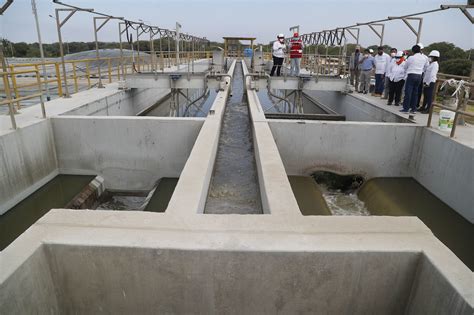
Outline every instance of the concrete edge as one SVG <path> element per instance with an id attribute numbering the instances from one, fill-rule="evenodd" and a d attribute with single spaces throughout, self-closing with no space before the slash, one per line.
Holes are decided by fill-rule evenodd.
<path id="1" fill-rule="evenodd" d="M 202 126 L 189 157 L 182 171 L 179 179 L 168 205 L 166 212 L 175 214 L 186 215 L 198 213 L 203 213 L 206 201 L 216 157 L 221 126 L 227 100 L 230 93 L 230 84 L 228 84 L 223 91 L 218 92 L 209 112 Z M 236 61 L 234 60 L 227 73 L 232 75 L 235 69 Z M 226 77 L 226 81 L 230 83 L 230 79 Z"/>
<path id="2" fill-rule="evenodd" d="M 252 121 L 253 137 L 255 156 L 261 197 L 262 205 L 265 214 L 283 214 L 302 215 L 288 179 L 288 177 L 271 130 L 265 116 L 257 94 L 254 90 L 247 89 L 247 80 L 245 80 L 245 86 L 249 109 L 250 117 Z M 246 64 L 242 63 L 244 76 L 249 73 Z"/>

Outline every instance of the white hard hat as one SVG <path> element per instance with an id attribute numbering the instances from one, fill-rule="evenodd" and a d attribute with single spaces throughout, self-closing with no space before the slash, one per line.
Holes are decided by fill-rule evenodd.
<path id="1" fill-rule="evenodd" d="M 417 45 L 421 48 L 419 49 L 424 49 L 424 45 L 420 42 L 421 43 L 417 43 Z"/>
<path id="2" fill-rule="evenodd" d="M 439 59 L 440 55 L 440 52 L 437 50 L 433 50 L 429 53 L 429 57 L 438 57 Z"/>
<path id="3" fill-rule="evenodd" d="M 372 53 L 375 51 L 373 49 L 369 49 L 369 52 Z"/>
<path id="4" fill-rule="evenodd" d="M 284 38 L 285 37 L 284 34 L 281 33 L 277 35 L 277 38 Z"/>
<path id="5" fill-rule="evenodd" d="M 396 56 L 397 57 L 402 57 L 404 53 L 402 52 L 404 51 L 397 51 Z"/>

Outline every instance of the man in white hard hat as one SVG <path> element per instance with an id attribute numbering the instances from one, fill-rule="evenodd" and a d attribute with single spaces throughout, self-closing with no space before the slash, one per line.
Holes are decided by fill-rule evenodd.
<path id="1" fill-rule="evenodd" d="M 438 61 L 440 57 L 440 54 L 438 50 L 432 50 L 428 56 L 429 58 L 429 66 L 426 68 L 423 79 L 423 83 L 424 87 L 423 92 L 423 103 L 419 111 L 422 113 L 429 113 L 433 99 L 434 90 L 437 78 L 437 74 L 439 69 Z"/>
<path id="2" fill-rule="evenodd" d="M 273 44 L 272 48 L 273 66 L 271 71 L 270 76 L 274 76 L 276 70 L 276 76 L 280 76 L 281 72 L 281 68 L 284 60 L 286 50 L 286 46 L 284 42 L 285 40 L 284 34 L 277 34 L 277 39 Z"/>

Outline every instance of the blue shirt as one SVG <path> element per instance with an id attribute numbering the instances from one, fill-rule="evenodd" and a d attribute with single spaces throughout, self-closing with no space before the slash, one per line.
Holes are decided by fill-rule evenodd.
<path id="1" fill-rule="evenodd" d="M 367 58 L 363 57 L 362 58 L 363 60 L 361 64 L 361 68 L 363 71 L 372 70 L 372 69 L 375 65 L 374 57 L 371 55 L 370 54 Z M 366 59 L 363 59 L 364 58 Z"/>

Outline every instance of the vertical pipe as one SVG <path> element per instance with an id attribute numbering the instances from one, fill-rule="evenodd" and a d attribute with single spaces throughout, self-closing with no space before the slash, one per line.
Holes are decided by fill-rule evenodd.
<path id="1" fill-rule="evenodd" d="M 11 77 L 12 84 L 14 95 L 15 93 L 15 98 L 18 99 L 19 97 L 19 93 L 16 80 L 16 76 L 14 72 L 14 66 L 12 65 L 10 65 Z M 17 101 L 17 109 L 21 109 L 21 106 L 20 101 Z"/>
<path id="2" fill-rule="evenodd" d="M 78 91 L 78 82 L 77 78 L 76 67 L 75 62 L 72 62 L 73 72 L 74 85 L 75 89 L 75 93 L 79 92 Z"/>
<path id="3" fill-rule="evenodd" d="M 119 29 L 119 38 L 120 56 L 120 66 L 122 74 L 123 79 L 125 79 L 124 70 L 123 53 L 122 35 L 122 31 L 121 27 L 122 23 L 118 23 Z M 119 74 L 119 80 L 120 78 L 120 72 Z"/>
<path id="4" fill-rule="evenodd" d="M 136 63 L 137 67 L 137 71 L 140 72 L 140 49 L 139 32 L 139 27 L 137 27 L 136 33 L 137 49 L 137 61 Z"/>
<path id="5" fill-rule="evenodd" d="M 51 97 L 50 96 L 48 82 L 48 77 L 46 72 L 45 59 L 42 42 L 39 23 L 37 13 L 36 3 L 35 0 L 31 0 L 32 9 L 35 20 L 36 27 L 39 46 L 40 54 L 42 65 L 43 79 L 44 77 L 45 83 L 46 97 L 47 101 L 50 101 Z"/>
<path id="6" fill-rule="evenodd" d="M 57 26 L 58 37 L 60 52 L 61 60 L 63 71 L 63 76 L 65 87 L 65 98 L 70 98 L 70 95 L 67 82 L 66 66 L 65 63 L 64 52 L 62 39 L 61 32 L 61 26 L 59 20 L 59 9 L 55 9 L 56 22 Z"/>
<path id="7" fill-rule="evenodd" d="M 99 50 L 97 31 L 97 27 L 96 22 L 97 18 L 95 16 L 93 19 L 94 28 L 94 32 L 96 51 L 96 56 L 98 72 L 99 81 L 98 84 L 98 88 L 104 88 L 103 84 L 102 83 L 101 72 L 101 68 Z"/>
<path id="8" fill-rule="evenodd" d="M 36 78 L 38 87 L 40 92 L 40 100 L 42 113 L 42 117 L 45 118 L 46 118 L 45 104 L 44 103 L 42 92 L 42 88 L 41 81 L 38 69 L 35 69 Z"/>
<path id="9" fill-rule="evenodd" d="M 6 71 L 4 71 L 2 75 L 3 79 L 4 86 L 7 97 L 8 104 L 9 108 L 9 113 L 11 120 L 12 128 L 17 130 L 17 126 L 14 114 L 16 113 L 16 112 L 12 103 L 11 94 L 11 93 L 8 80 L 8 75 Z M 0 57 L 2 57 L 3 57 L 3 51 L 3 46 L 0 46 L 1 55 Z M 3 58 L 2 58 L 2 62 L 3 60 Z"/>

